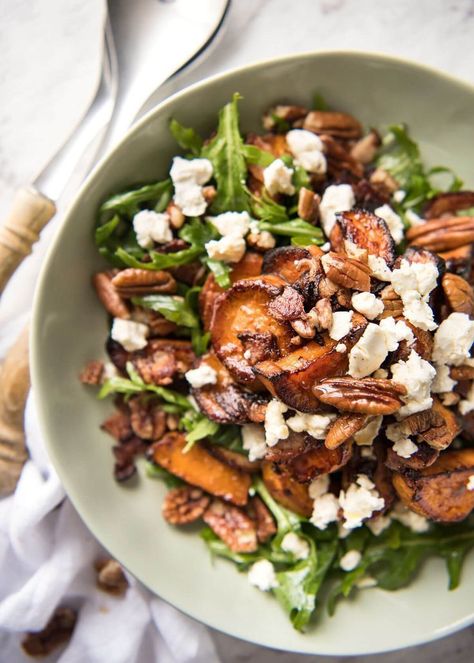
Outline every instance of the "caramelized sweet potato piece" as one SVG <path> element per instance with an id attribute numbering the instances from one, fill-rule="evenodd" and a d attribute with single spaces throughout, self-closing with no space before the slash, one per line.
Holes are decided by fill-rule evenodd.
<path id="1" fill-rule="evenodd" d="M 312 445 L 308 450 L 292 459 L 286 466 L 287 469 L 291 476 L 299 482 L 308 483 L 318 476 L 324 474 L 332 473 L 338 470 L 348 462 L 352 454 L 352 441 L 348 441 L 340 445 L 335 449 L 328 449 L 325 445 L 323 440 L 316 440 L 312 438 Z"/>
<path id="2" fill-rule="evenodd" d="M 199 365 L 206 364 L 217 372 L 217 384 L 209 384 L 199 388 L 193 388 L 191 392 L 198 404 L 201 411 L 211 420 L 226 424 L 242 424 L 251 422 L 259 423 L 264 420 L 267 398 L 263 395 L 245 389 L 234 381 L 232 377 L 225 367 L 212 352 L 203 356 L 200 360 Z"/>
<path id="3" fill-rule="evenodd" d="M 159 441 L 153 444 L 151 451 L 151 456 L 154 462 L 190 484 L 201 488 L 207 492 L 239 506 L 244 506 L 248 500 L 248 493 L 251 483 L 250 474 L 235 469 L 211 455 L 204 447 L 197 443 L 187 452 L 183 453 L 186 442 L 184 435 L 177 433 L 169 433 Z"/>
<path id="4" fill-rule="evenodd" d="M 436 462 L 439 456 L 439 452 L 424 442 L 419 443 L 417 442 L 418 449 L 413 455 L 408 458 L 404 458 L 400 456 L 394 451 L 392 447 L 387 447 L 387 453 L 385 463 L 388 468 L 394 471 L 403 472 L 407 469 L 418 470 L 422 470 Z"/>
<path id="5" fill-rule="evenodd" d="M 246 472 L 255 473 L 260 470 L 261 464 L 259 461 L 250 461 L 246 455 L 217 444 L 205 443 L 203 445 L 208 452 L 216 458 L 236 469 Z"/>
<path id="6" fill-rule="evenodd" d="M 279 352 L 286 354 L 291 347 L 291 340 L 294 334 L 289 323 L 276 320 L 269 310 L 270 304 L 280 295 L 287 284 L 279 277 L 271 274 L 239 281 L 223 295 L 214 314 L 211 331 L 214 350 L 217 356 L 236 379 L 244 383 L 255 383 L 255 375 L 250 364 L 244 355 L 245 350 L 240 336 L 244 333 L 254 333 L 269 332 L 274 336 Z"/>
<path id="7" fill-rule="evenodd" d="M 371 254 L 384 259 L 388 266 L 392 266 L 396 258 L 395 243 L 385 221 L 366 210 L 352 210 L 336 214 L 336 222 L 331 233 L 331 246 L 334 251 L 344 251 L 344 244 L 346 240 L 355 244 L 358 248 L 365 249 Z"/>
<path id="8" fill-rule="evenodd" d="M 308 486 L 298 482 L 284 469 L 265 460 L 262 464 L 262 478 L 268 490 L 274 499 L 286 508 L 308 518 L 312 512 L 312 500 L 309 495 Z"/>
<path id="9" fill-rule="evenodd" d="M 273 462 L 282 465 L 286 464 L 309 449 L 312 445 L 313 438 L 303 433 L 298 433 L 291 431 L 286 439 L 281 440 L 275 445 L 268 448 L 264 460 Z"/>
<path id="10" fill-rule="evenodd" d="M 313 256 L 307 248 L 295 246 L 283 246 L 271 250 L 266 253 L 263 260 L 262 271 L 263 274 L 273 273 L 279 276 L 293 286 L 309 268 L 309 265 L 304 263 L 300 264 L 300 261 L 312 261 Z M 315 262 L 314 266 L 315 270 L 317 266 Z"/>
<path id="11" fill-rule="evenodd" d="M 246 509 L 248 514 L 256 524 L 257 530 L 257 538 L 259 543 L 265 543 L 270 538 L 276 534 L 277 530 L 276 524 L 271 513 L 263 501 L 257 496 L 255 496 L 250 499 Z"/>
<path id="12" fill-rule="evenodd" d="M 209 331 L 211 324 L 214 310 L 217 299 L 225 291 L 222 287 L 218 285 L 212 273 L 210 273 L 207 278 L 199 295 L 199 305 L 202 322 L 205 331 Z M 235 264 L 232 269 L 230 275 L 231 284 L 233 284 L 240 280 L 260 275 L 262 270 L 263 257 L 258 253 L 247 251 L 241 261 Z"/>
<path id="13" fill-rule="evenodd" d="M 255 134 L 249 134 L 246 139 L 247 144 L 251 144 L 257 146 L 262 150 L 270 153 L 277 158 L 285 154 L 289 154 L 289 150 L 287 144 L 285 135 L 281 134 L 267 134 L 262 136 Z"/>
<path id="14" fill-rule="evenodd" d="M 403 503 L 409 508 L 419 514 L 437 522 L 455 522 L 460 521 L 467 517 L 474 508 L 474 491 L 468 490 L 467 485 L 469 478 L 474 472 L 474 449 L 465 449 L 456 451 L 448 451 L 441 454 L 435 463 L 418 472 L 394 473 L 393 478 L 393 485 Z"/>
<path id="15" fill-rule="evenodd" d="M 467 244 L 454 249 L 440 253 L 440 257 L 444 259 L 446 266 L 446 271 L 452 273 L 456 274 L 466 279 L 472 283 L 470 276 L 474 257 L 472 244 Z"/>
<path id="16" fill-rule="evenodd" d="M 423 214 L 425 218 L 431 219 L 441 217 L 446 214 L 451 215 L 459 211 L 466 210 L 474 206 L 474 191 L 459 191 L 457 192 L 453 192 L 441 193 L 431 198 L 424 207 Z"/>

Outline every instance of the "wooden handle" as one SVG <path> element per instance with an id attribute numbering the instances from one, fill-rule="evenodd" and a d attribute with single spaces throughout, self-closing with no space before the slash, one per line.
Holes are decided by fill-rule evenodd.
<path id="1" fill-rule="evenodd" d="M 10 278 L 18 266 L 26 256 L 30 254 L 32 246 L 39 238 L 39 233 L 46 224 L 54 215 L 56 211 L 56 206 L 51 200 L 32 187 L 20 189 L 14 197 L 12 208 L 5 222 L 0 228 L 0 293 L 3 291 Z"/>
<path id="2" fill-rule="evenodd" d="M 30 385 L 28 342 L 29 333 L 26 327 L 9 351 L 0 369 L 0 497 L 4 497 L 14 491 L 23 466 L 27 456 L 25 445 L 24 424 L 24 410 Z"/>

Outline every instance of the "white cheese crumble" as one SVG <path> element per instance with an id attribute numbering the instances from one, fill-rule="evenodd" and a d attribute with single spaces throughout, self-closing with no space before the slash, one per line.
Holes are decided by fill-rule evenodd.
<path id="1" fill-rule="evenodd" d="M 314 438 L 317 439 L 324 439 L 326 435 L 328 427 L 337 415 L 329 414 L 326 415 L 312 414 L 298 412 L 293 416 L 286 420 L 287 425 L 292 430 L 299 433 L 306 432 Z"/>
<path id="2" fill-rule="evenodd" d="M 273 196 L 279 193 L 289 195 L 293 195 L 295 192 L 295 188 L 292 183 L 293 169 L 286 166 L 280 158 L 276 159 L 267 167 L 263 170 L 264 185 L 270 195 Z"/>
<path id="3" fill-rule="evenodd" d="M 252 220 L 248 212 L 234 212 L 226 212 L 214 217 L 206 217 L 206 220 L 212 224 L 222 236 L 231 236 L 243 238 L 249 230 Z"/>
<path id="4" fill-rule="evenodd" d="M 111 338 L 122 345 L 122 346 L 127 352 L 131 352 L 143 349 L 147 344 L 147 338 L 149 331 L 148 326 L 142 323 L 118 318 L 114 318 L 111 330 Z"/>
<path id="5" fill-rule="evenodd" d="M 359 589 L 365 589 L 377 587 L 378 583 L 376 579 L 370 576 L 365 576 L 361 578 L 356 582 L 356 587 Z"/>
<path id="6" fill-rule="evenodd" d="M 309 131 L 301 129 L 296 129 L 289 131 L 286 135 L 286 141 L 290 150 L 294 157 L 295 164 L 312 173 L 322 174 L 326 172 L 327 164 L 323 151 L 324 147 L 322 142 L 318 136 Z"/>
<path id="7" fill-rule="evenodd" d="M 355 197 L 351 186 L 347 184 L 341 184 L 339 185 L 331 185 L 325 190 L 320 203 L 320 218 L 323 229 L 327 237 L 329 237 L 336 220 L 336 213 L 350 210 L 355 205 Z"/>
<path id="8" fill-rule="evenodd" d="M 468 491 L 474 491 L 474 474 L 473 474 L 468 477 L 467 485 L 466 486 Z"/>
<path id="9" fill-rule="evenodd" d="M 384 259 L 378 256 L 372 254 L 368 254 L 368 263 L 372 276 L 382 281 L 391 281 L 391 277 L 392 273 L 390 269 Z"/>
<path id="10" fill-rule="evenodd" d="M 360 292 L 352 294 L 351 304 L 354 309 L 364 315 L 367 319 L 372 320 L 379 316 L 384 311 L 384 305 L 382 300 L 376 298 L 374 294 L 367 292 Z"/>
<path id="11" fill-rule="evenodd" d="M 340 567 L 344 572 L 349 572 L 355 569 L 359 564 L 362 558 L 361 553 L 357 550 L 348 550 L 343 556 L 340 560 Z"/>
<path id="12" fill-rule="evenodd" d="M 353 313 L 352 311 L 338 311 L 333 313 L 332 318 L 332 324 L 329 333 L 330 338 L 334 340 L 339 341 L 349 333 L 351 329 L 351 324 Z"/>
<path id="13" fill-rule="evenodd" d="M 406 459 L 409 458 L 418 451 L 418 446 L 408 438 L 405 438 L 394 443 L 392 448 L 396 453 L 399 456 Z"/>
<path id="14" fill-rule="evenodd" d="M 388 514 L 387 516 L 383 515 L 379 515 L 374 518 L 370 520 L 368 520 L 365 524 L 374 535 L 374 536 L 378 536 L 389 527 L 392 521 L 391 517 Z"/>
<path id="15" fill-rule="evenodd" d="M 453 390 L 457 383 L 457 382 L 450 377 L 450 367 L 446 364 L 436 364 L 436 375 L 431 387 L 431 391 L 434 393 L 442 393 L 449 392 Z"/>
<path id="16" fill-rule="evenodd" d="M 436 287 L 438 275 L 438 268 L 432 263 L 410 263 L 403 258 L 399 268 L 392 271 L 391 280 L 392 286 L 397 294 L 401 297 L 404 307 L 404 315 L 411 323 L 420 328 L 426 330 L 434 330 L 437 326 L 433 319 L 433 312 L 428 303 L 429 294 Z"/>
<path id="17" fill-rule="evenodd" d="M 217 383 L 217 373 L 210 365 L 203 363 L 198 367 L 190 370 L 185 373 L 185 377 L 188 383 L 194 388 L 198 389 L 204 386 Z"/>
<path id="18" fill-rule="evenodd" d="M 274 248 L 276 244 L 276 240 L 274 236 L 268 231 L 260 231 L 258 221 L 252 219 L 250 222 L 250 232 L 247 238 L 247 242 L 252 241 L 252 246 L 255 246 L 263 250 L 268 250 Z"/>
<path id="19" fill-rule="evenodd" d="M 379 368 L 385 359 L 388 353 L 385 334 L 382 328 L 373 323 L 369 323 L 365 329 L 361 337 L 351 350 L 349 354 L 349 365 L 348 374 L 355 378 L 362 378 L 369 375 Z"/>
<path id="20" fill-rule="evenodd" d="M 329 242 L 326 242 L 320 246 L 321 250 L 325 253 L 329 252 L 331 250 L 331 246 Z"/>
<path id="21" fill-rule="evenodd" d="M 315 478 L 311 483 L 309 487 L 309 495 L 313 501 L 313 510 L 310 522 L 321 530 L 327 529 L 328 524 L 338 521 L 339 503 L 337 497 L 328 491 L 330 482 L 329 475 L 325 474 Z"/>
<path id="22" fill-rule="evenodd" d="M 403 201 L 406 196 L 406 191 L 400 189 L 394 192 L 392 197 L 395 203 L 400 203 Z"/>
<path id="23" fill-rule="evenodd" d="M 113 378 L 118 377 L 119 377 L 119 373 L 115 365 L 111 362 L 106 362 L 103 369 L 101 383 L 105 382 Z"/>
<path id="24" fill-rule="evenodd" d="M 281 549 L 292 554 L 295 558 L 300 560 L 308 558 L 310 550 L 308 542 L 294 533 L 289 531 L 283 538 L 281 544 Z"/>
<path id="25" fill-rule="evenodd" d="M 202 191 L 202 186 L 209 181 L 213 174 L 213 169 L 212 164 L 209 160 L 200 158 L 189 160 L 178 157 L 174 157 L 170 173 L 175 191 L 174 200 L 185 216 L 199 216 L 205 213 L 207 204 Z"/>
<path id="26" fill-rule="evenodd" d="M 244 256 L 246 249 L 246 245 L 245 241 L 242 237 L 231 235 L 227 235 L 218 240 L 211 240 L 204 245 L 210 258 L 214 260 L 220 260 L 227 263 L 235 263 L 240 261 Z"/>
<path id="27" fill-rule="evenodd" d="M 344 239 L 344 246 L 346 254 L 351 258 L 358 259 L 366 262 L 368 254 L 367 249 L 362 248 L 358 247 L 355 243 L 350 240 Z"/>
<path id="28" fill-rule="evenodd" d="M 164 214 L 158 213 L 152 210 L 142 210 L 133 217 L 133 227 L 137 238 L 137 242 L 142 248 L 149 249 L 153 247 L 154 242 L 162 244 L 169 242 L 173 239 L 172 231 L 170 227 L 170 218 L 168 214 Z"/>
<path id="29" fill-rule="evenodd" d="M 359 474 L 355 483 L 351 483 L 347 491 L 341 490 L 339 497 L 339 503 L 343 511 L 344 523 L 344 528 L 350 530 L 361 526 L 364 520 L 371 517 L 373 513 L 384 508 L 385 502 L 376 489 L 374 483 L 364 474 Z"/>
<path id="30" fill-rule="evenodd" d="M 276 445 L 279 440 L 288 438 L 289 434 L 289 428 L 283 416 L 288 410 L 288 407 L 280 401 L 276 399 L 272 399 L 267 406 L 264 423 L 266 444 L 271 447 Z"/>
<path id="31" fill-rule="evenodd" d="M 430 394 L 432 382 L 436 374 L 434 367 L 428 362 L 420 357 L 416 352 L 412 350 L 407 361 L 401 361 L 391 366 L 392 375 L 393 381 L 405 386 L 407 391 L 406 395 L 401 397 L 405 404 L 397 413 L 397 418 L 402 418 L 411 414 L 425 410 L 431 407 L 433 400 Z"/>
<path id="32" fill-rule="evenodd" d="M 242 426 L 242 441 L 244 450 L 248 451 L 248 457 L 251 462 L 262 458 L 266 455 L 267 446 L 265 440 L 265 432 L 263 426 L 259 426 L 254 424 L 247 424 Z"/>
<path id="33" fill-rule="evenodd" d="M 250 568 L 248 572 L 248 580 L 251 585 L 256 587 L 262 591 L 268 591 L 278 586 L 278 582 L 273 564 L 269 561 L 265 559 L 261 559 L 254 563 Z"/>
<path id="34" fill-rule="evenodd" d="M 346 344 L 342 343 L 338 343 L 335 347 L 336 352 L 343 353 L 347 351 L 347 347 Z"/>
<path id="35" fill-rule="evenodd" d="M 469 316 L 464 313 L 455 312 L 450 314 L 440 325 L 434 336 L 434 344 L 432 357 L 433 361 L 437 363 L 457 366 L 463 364 L 469 356 L 469 352 L 474 340 L 474 321 L 470 320 Z"/>
<path id="36" fill-rule="evenodd" d="M 383 416 L 379 415 L 371 418 L 368 422 L 365 427 L 358 431 L 353 435 L 355 443 L 360 446 L 367 446 L 372 445 L 373 441 L 377 436 L 380 430 L 383 420 Z"/>
<path id="37" fill-rule="evenodd" d="M 412 331 L 408 325 L 402 320 L 395 321 L 394 317 L 390 316 L 389 317 L 382 319 L 379 324 L 385 335 L 385 338 L 388 351 L 392 352 L 396 350 L 399 344 L 402 340 L 406 340 L 409 344 L 413 343 L 415 339 Z"/>
<path id="38" fill-rule="evenodd" d="M 412 511 L 406 507 L 399 501 L 395 506 L 391 513 L 391 517 L 406 526 L 412 531 L 416 533 L 424 533 L 430 529 L 430 522 L 424 517 Z"/>
<path id="39" fill-rule="evenodd" d="M 408 209 L 410 210 L 405 211 L 405 217 L 406 221 L 410 224 L 410 227 L 414 227 L 422 225 L 426 222 L 426 220 L 421 218 L 421 217 L 412 210 Z"/>
<path id="40" fill-rule="evenodd" d="M 404 227 L 403 222 L 399 215 L 387 204 L 385 204 L 375 209 L 374 214 L 385 221 L 392 236 L 396 244 L 400 243 L 404 236 Z"/>

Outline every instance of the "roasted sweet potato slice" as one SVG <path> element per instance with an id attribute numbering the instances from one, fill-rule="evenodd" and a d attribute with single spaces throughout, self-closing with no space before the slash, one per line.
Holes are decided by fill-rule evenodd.
<path id="1" fill-rule="evenodd" d="M 331 233 L 331 246 L 334 251 L 344 251 L 345 240 L 355 244 L 358 248 L 365 249 L 372 255 L 383 258 L 389 267 L 393 266 L 396 256 L 395 243 L 385 221 L 373 214 L 365 210 L 352 210 L 336 214 L 336 222 Z"/>
<path id="2" fill-rule="evenodd" d="M 290 154 L 285 135 L 281 134 L 271 134 L 259 135 L 251 133 L 253 134 L 248 134 L 246 142 L 258 147 L 262 150 L 270 153 L 277 158 L 285 154 Z"/>
<path id="3" fill-rule="evenodd" d="M 201 411 L 211 420 L 226 424 L 262 423 L 264 419 L 266 405 L 268 401 L 267 396 L 247 390 L 240 385 L 236 383 L 225 367 L 213 353 L 208 353 L 199 360 L 199 366 L 204 364 L 215 370 L 217 374 L 217 383 L 209 384 L 199 388 L 193 388 L 191 392 L 198 404 Z"/>
<path id="4" fill-rule="evenodd" d="M 286 246 L 282 247 L 278 247 L 267 252 L 263 258 L 262 273 L 267 274 L 273 273 L 282 278 L 290 284 L 295 284 L 310 267 L 310 263 L 300 263 L 300 261 L 312 261 L 313 256 L 310 250 L 303 247 L 293 246 Z M 313 263 L 314 271 L 317 267 L 317 263 Z"/>
<path id="5" fill-rule="evenodd" d="M 308 491 L 308 486 L 298 482 L 284 469 L 270 462 L 266 461 L 262 463 L 262 477 L 265 484 L 272 497 L 284 507 L 301 515 L 307 517 L 311 516 L 313 504 Z"/>
<path id="6" fill-rule="evenodd" d="M 211 325 L 214 309 L 218 296 L 226 291 L 217 284 L 212 272 L 207 277 L 199 296 L 199 305 L 201 317 L 205 331 L 209 330 Z M 263 255 L 254 252 L 247 251 L 241 261 L 235 264 L 232 269 L 230 275 L 231 284 L 243 279 L 257 276 L 261 274 L 262 269 Z"/>
<path id="7" fill-rule="evenodd" d="M 418 472 L 403 473 L 393 473 L 393 485 L 403 503 L 409 508 L 417 513 L 437 522 L 455 522 L 460 521 L 467 517 L 474 508 L 474 491 L 468 490 L 467 485 L 469 478 L 474 472 L 474 449 L 465 449 L 456 451 L 447 451 L 441 454 L 435 463 Z"/>
<path id="8" fill-rule="evenodd" d="M 336 472 L 348 462 L 352 454 L 352 441 L 348 441 L 340 445 L 335 449 L 328 449 L 325 445 L 323 440 L 316 440 L 313 437 L 311 446 L 308 450 L 292 459 L 286 466 L 287 469 L 291 476 L 299 482 L 308 483 L 316 477 L 320 475 Z"/>
<path id="9" fill-rule="evenodd" d="M 245 350 L 240 335 L 247 333 L 272 333 L 279 352 L 284 355 L 289 351 L 294 333 L 289 323 L 278 321 L 271 313 L 269 309 L 270 304 L 282 293 L 287 284 L 279 277 L 272 274 L 239 281 L 223 295 L 214 314 L 211 331 L 214 350 L 217 356 L 237 380 L 244 383 L 255 383 L 256 378 L 251 365 L 244 355 Z"/>
<path id="10" fill-rule="evenodd" d="M 313 438 L 303 433 L 298 433 L 290 431 L 288 438 L 281 440 L 275 445 L 268 448 L 265 456 L 265 460 L 277 463 L 280 465 L 284 465 L 311 448 L 313 443 Z"/>
<path id="11" fill-rule="evenodd" d="M 217 444 L 207 443 L 203 443 L 204 448 L 212 455 L 223 462 L 236 469 L 246 472 L 255 473 L 260 470 L 261 464 L 259 461 L 250 461 L 246 455 Z"/>
<path id="12" fill-rule="evenodd" d="M 441 193 L 431 198 L 424 207 L 423 214 L 425 218 L 431 219 L 441 217 L 446 214 L 452 215 L 459 211 L 467 210 L 474 206 L 474 191 L 460 191 L 456 192 Z"/>
<path id="13" fill-rule="evenodd" d="M 184 435 L 180 433 L 169 433 L 159 441 L 154 443 L 150 451 L 150 456 L 154 462 L 190 484 L 201 488 L 207 492 L 239 506 L 245 505 L 248 500 L 248 493 L 251 483 L 251 478 L 250 474 L 235 469 L 211 455 L 204 447 L 197 443 L 187 452 L 183 453 L 186 442 Z"/>
<path id="14" fill-rule="evenodd" d="M 385 463 L 389 469 L 399 472 L 403 472 L 408 469 L 417 470 L 422 470 L 436 462 L 439 456 L 439 452 L 424 442 L 418 443 L 417 441 L 418 451 L 408 458 L 404 458 L 400 456 L 394 451 L 392 447 L 387 447 L 387 453 Z"/>

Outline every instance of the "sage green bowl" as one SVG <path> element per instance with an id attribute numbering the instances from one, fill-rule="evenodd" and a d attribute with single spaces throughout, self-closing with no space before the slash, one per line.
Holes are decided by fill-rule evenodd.
<path id="1" fill-rule="evenodd" d="M 103 356 L 108 320 L 91 287 L 91 274 L 104 266 L 92 240 L 97 207 L 108 195 L 135 184 L 165 177 L 177 147 L 168 130 L 169 118 L 175 117 L 206 135 L 215 127 L 217 112 L 237 90 L 244 98 L 240 106 L 243 131 L 259 129 L 262 111 L 277 100 L 308 105 L 315 90 L 321 93 L 333 108 L 354 113 L 367 127 L 406 122 L 429 164 L 442 164 L 453 168 L 472 188 L 474 181 L 472 150 L 474 143 L 474 88 L 440 73 L 411 63 L 378 55 L 346 52 L 303 54 L 255 64 L 205 80 L 166 100 L 149 113 L 93 172 L 77 196 L 55 238 L 44 265 L 36 294 L 32 332 L 32 379 L 41 426 L 49 454 L 71 500 L 88 527 L 114 557 L 156 594 L 191 616 L 228 634 L 267 646 L 297 652 L 334 655 L 367 654 L 401 648 L 441 637 L 474 622 L 474 556 L 467 561 L 460 588 L 449 593 L 443 563 L 432 560 L 409 588 L 392 593 L 371 588 L 339 606 L 333 619 L 323 614 L 306 635 L 295 632 L 276 600 L 249 585 L 245 576 L 224 560 L 212 561 L 203 541 L 194 533 L 168 526 L 161 517 L 161 503 L 166 490 L 160 482 L 141 475 L 131 487 L 116 484 L 112 475 L 111 441 L 98 427 L 112 408 L 111 402 L 98 402 L 94 390 L 80 385 L 77 376 L 85 361 Z"/>

